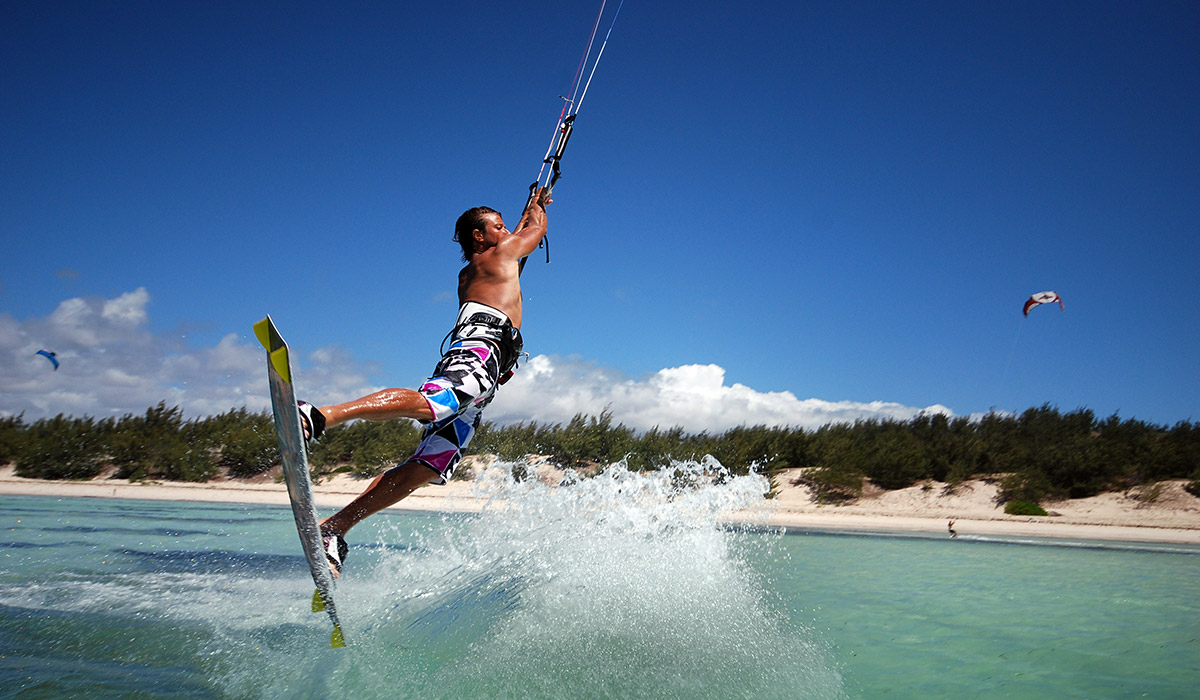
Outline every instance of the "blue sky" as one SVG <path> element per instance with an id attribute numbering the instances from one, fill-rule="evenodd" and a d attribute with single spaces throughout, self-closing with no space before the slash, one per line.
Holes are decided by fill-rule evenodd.
<path id="1" fill-rule="evenodd" d="M 959 416 L 1051 404 L 1167 424 L 1200 418 L 1200 283 L 1200 9 L 1190 2 L 874 2 L 736 3 L 626 2 L 576 123 L 550 213 L 552 264 L 533 258 L 524 276 L 526 349 L 534 356 L 488 411 L 492 420 L 559 420 L 608 408 L 629 425 L 715 430 L 743 423 L 804 424 L 943 409 Z M 548 142 L 599 3 L 248 3 L 4 3 L 0 11 L 0 227 L 0 415 L 121 415 L 166 400 L 191 416 L 266 403 L 265 370 L 250 325 L 269 311 L 298 355 L 301 395 L 323 403 L 384 386 L 413 386 L 427 376 L 455 313 L 453 220 L 466 208 L 487 203 L 514 223 Z M 1030 293 L 1058 290 L 1067 306 L 1019 312 Z M 59 352 L 60 371 L 32 353 L 42 346 Z"/>

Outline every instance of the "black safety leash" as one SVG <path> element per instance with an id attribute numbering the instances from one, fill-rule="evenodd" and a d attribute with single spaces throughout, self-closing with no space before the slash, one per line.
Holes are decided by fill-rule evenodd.
<path id="1" fill-rule="evenodd" d="M 579 81 L 590 58 L 595 36 L 605 9 L 606 0 L 602 0 L 599 12 L 596 17 L 587 45 L 576 73 L 568 96 L 562 98 L 565 103 L 537 178 L 529 187 L 529 195 L 523 213 L 532 205 L 539 189 L 544 188 L 547 200 L 561 175 L 561 160 L 574 127 L 574 122 L 585 97 L 593 75 L 602 56 L 613 27 L 623 5 L 623 0 L 619 3 L 609 28 L 591 66 L 587 79 L 576 101 L 575 93 L 579 86 Z M 546 252 L 546 262 L 550 263 L 548 236 L 543 236 L 538 248 L 544 248 Z M 523 270 L 528 257 L 520 259 L 519 270 Z"/>

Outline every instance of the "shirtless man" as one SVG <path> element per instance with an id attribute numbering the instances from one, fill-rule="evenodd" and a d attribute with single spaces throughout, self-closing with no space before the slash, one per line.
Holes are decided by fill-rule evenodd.
<path id="1" fill-rule="evenodd" d="M 426 424 L 419 445 L 413 457 L 378 476 L 358 498 L 321 523 L 324 548 L 335 576 L 339 575 L 348 549 L 344 536 L 356 523 L 410 495 L 414 490 L 429 483 L 446 484 L 479 424 L 482 410 L 492 399 L 498 386 L 512 373 L 523 347 L 521 336 L 522 302 L 519 280 L 519 261 L 535 251 L 547 231 L 546 206 L 551 202 L 544 188 L 531 200 L 514 232 L 508 231 L 499 213 L 485 206 L 466 210 L 456 223 L 455 240 L 461 244 L 466 265 L 459 274 L 458 292 L 460 308 L 449 348 L 435 369 L 434 374 L 419 390 L 391 388 L 345 403 L 316 407 L 300 402 L 306 437 L 314 440 L 327 428 L 355 419 L 382 421 L 408 417 Z"/>

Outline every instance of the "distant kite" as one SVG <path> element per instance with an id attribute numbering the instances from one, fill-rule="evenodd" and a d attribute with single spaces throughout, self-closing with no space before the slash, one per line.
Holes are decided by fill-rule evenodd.
<path id="1" fill-rule="evenodd" d="M 1062 300 L 1057 292 L 1051 291 L 1045 291 L 1031 296 L 1025 303 L 1023 308 L 1023 312 L 1026 317 L 1029 315 L 1031 309 L 1037 306 L 1057 302 L 1061 310 L 1065 310 Z"/>
<path id="2" fill-rule="evenodd" d="M 35 354 L 44 356 L 52 363 L 55 371 L 59 368 L 59 362 L 57 359 L 55 352 L 43 349 L 36 352 Z"/>

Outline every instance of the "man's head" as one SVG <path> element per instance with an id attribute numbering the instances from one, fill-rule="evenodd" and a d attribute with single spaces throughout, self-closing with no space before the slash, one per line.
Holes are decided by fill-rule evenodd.
<path id="1" fill-rule="evenodd" d="M 475 251 L 475 240 L 474 231 L 486 231 L 490 218 L 485 215 L 492 214 L 499 216 L 499 212 L 489 207 L 479 206 L 465 211 L 458 219 L 455 226 L 454 240 L 459 243 L 462 248 L 462 259 L 468 262 Z"/>

